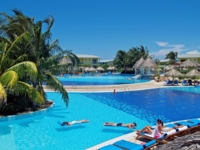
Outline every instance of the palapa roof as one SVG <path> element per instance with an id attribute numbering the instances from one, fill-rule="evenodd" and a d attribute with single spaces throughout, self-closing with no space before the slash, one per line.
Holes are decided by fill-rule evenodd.
<path id="1" fill-rule="evenodd" d="M 150 58 L 148 58 L 142 62 L 139 67 L 140 68 L 155 68 L 156 67 L 156 63 Z"/>
<path id="2" fill-rule="evenodd" d="M 182 74 L 178 71 L 174 69 L 171 70 L 165 73 L 166 76 L 182 76 Z"/>
<path id="3" fill-rule="evenodd" d="M 87 70 L 92 71 L 96 71 L 96 69 L 92 67 L 91 67 Z"/>
<path id="4" fill-rule="evenodd" d="M 133 66 L 133 68 L 138 68 L 144 61 L 143 57 L 141 57 Z"/>
<path id="5" fill-rule="evenodd" d="M 168 70 L 174 69 L 173 68 L 173 66 L 167 66 L 163 69 Z"/>
<path id="6" fill-rule="evenodd" d="M 108 70 L 115 70 L 115 69 L 114 65 L 112 68 L 111 66 L 106 69 Z"/>
<path id="7" fill-rule="evenodd" d="M 71 60 L 65 57 L 63 57 L 59 62 L 59 64 L 71 64 L 72 63 Z"/>
<path id="8" fill-rule="evenodd" d="M 189 59 L 187 59 L 187 60 L 181 63 L 180 66 L 181 67 L 196 67 L 200 66 L 200 64 L 196 62 Z"/>
<path id="9" fill-rule="evenodd" d="M 87 67 L 83 70 L 85 71 L 89 71 L 89 69 L 91 68 Z"/>
<path id="10" fill-rule="evenodd" d="M 185 75 L 188 76 L 200 76 L 200 72 L 197 70 L 194 69 L 190 71 Z"/>
<path id="11" fill-rule="evenodd" d="M 95 70 L 101 71 L 105 70 L 101 67 L 99 67 Z"/>

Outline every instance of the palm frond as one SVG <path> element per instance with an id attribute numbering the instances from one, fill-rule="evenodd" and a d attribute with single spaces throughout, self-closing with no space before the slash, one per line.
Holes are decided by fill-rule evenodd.
<path id="1" fill-rule="evenodd" d="M 4 87 L 5 85 L 6 89 L 12 90 L 15 85 L 17 84 L 18 80 L 18 76 L 16 72 L 14 71 L 8 71 L 4 73 L 0 76 L 0 82 Z"/>
<path id="2" fill-rule="evenodd" d="M 33 102 L 39 105 L 44 104 L 45 100 L 44 98 L 35 88 L 28 84 L 24 82 L 19 81 L 17 85 L 17 88 L 15 89 L 15 93 L 19 94 L 23 94 L 28 96 Z"/>
<path id="3" fill-rule="evenodd" d="M 33 79 L 36 79 L 37 78 L 37 74 L 38 74 L 37 68 L 35 64 L 35 63 L 29 61 L 25 61 L 20 63 L 19 63 L 9 68 L 7 71 L 11 71 L 12 70 L 16 72 L 18 74 L 19 78 L 24 78 L 22 77 L 28 76 Z"/>
<path id="4" fill-rule="evenodd" d="M 47 78 L 46 85 L 50 88 L 56 90 L 54 91 L 59 91 L 61 94 L 63 99 L 66 104 L 66 106 L 68 106 L 69 100 L 68 94 L 67 92 L 60 81 L 54 76 L 48 73 L 46 73 Z"/>
<path id="5" fill-rule="evenodd" d="M 0 82 L 0 108 L 2 104 L 7 102 L 7 94 L 4 88 Z"/>
<path id="6" fill-rule="evenodd" d="M 53 25 L 54 21 L 54 20 L 53 16 L 50 16 L 46 18 L 43 22 L 47 23 L 48 26 L 47 31 L 48 33 Z"/>
<path id="7" fill-rule="evenodd" d="M 22 39 L 26 39 L 28 41 L 30 38 L 30 33 L 29 32 L 25 32 L 23 33 L 19 36 L 16 38 L 14 42 L 12 42 L 11 46 L 7 49 L 6 53 L 3 57 L 2 60 L 6 58 L 9 54 L 13 48 L 14 46 L 15 48 L 15 44 L 16 44 L 22 40 Z"/>

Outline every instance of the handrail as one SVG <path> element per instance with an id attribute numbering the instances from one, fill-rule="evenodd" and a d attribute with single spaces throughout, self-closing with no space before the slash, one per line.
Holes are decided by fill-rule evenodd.
<path id="1" fill-rule="evenodd" d="M 72 88 L 76 89 L 76 85 L 78 84 L 74 83 L 72 84 Z"/>

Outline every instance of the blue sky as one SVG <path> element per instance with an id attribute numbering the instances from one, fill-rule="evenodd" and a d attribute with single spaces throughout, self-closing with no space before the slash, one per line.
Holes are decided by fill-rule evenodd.
<path id="1" fill-rule="evenodd" d="M 117 51 L 121 49 L 127 51 L 131 48 L 142 45 L 149 49 L 149 53 L 154 55 L 156 58 L 163 59 L 168 52 L 175 51 L 179 54 L 193 53 L 200 53 L 200 0 L 1 0 L 0 11 L 12 15 L 11 9 L 16 8 L 20 10 L 26 15 L 31 17 L 35 17 L 35 20 L 40 20 L 44 19 L 51 14 L 55 18 L 55 22 L 52 31 L 53 34 L 52 39 L 59 39 L 60 46 L 64 49 L 70 49 L 76 54 L 86 54 L 101 56 L 101 60 L 112 59 L 115 57 Z"/>

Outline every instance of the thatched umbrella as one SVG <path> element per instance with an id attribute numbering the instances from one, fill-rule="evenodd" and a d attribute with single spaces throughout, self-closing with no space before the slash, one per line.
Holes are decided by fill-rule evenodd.
<path id="1" fill-rule="evenodd" d="M 182 76 L 182 74 L 178 71 L 174 69 L 171 70 L 165 73 L 166 76 Z"/>
<path id="2" fill-rule="evenodd" d="M 67 57 L 63 57 L 59 62 L 59 64 L 72 64 L 71 60 L 66 58 Z"/>
<path id="3" fill-rule="evenodd" d="M 200 72 L 194 69 L 190 71 L 185 75 L 188 76 L 200 76 Z"/>
<path id="4" fill-rule="evenodd" d="M 115 69 L 114 65 L 113 67 L 108 67 L 107 70 L 115 70 Z"/>
<path id="5" fill-rule="evenodd" d="M 90 66 L 89 71 L 96 71 L 96 69 L 92 67 L 91 68 Z"/>
<path id="6" fill-rule="evenodd" d="M 142 62 L 138 68 L 140 68 L 140 73 L 143 74 L 144 74 L 145 67 L 146 69 L 147 67 L 147 74 L 151 75 L 149 74 L 151 74 L 150 68 L 155 68 L 157 66 L 155 62 L 150 58 L 148 58 Z"/>
<path id="7" fill-rule="evenodd" d="M 173 66 L 167 66 L 163 69 L 168 70 L 174 69 L 173 68 Z"/>
<path id="8" fill-rule="evenodd" d="M 102 71 L 103 71 L 105 70 L 101 67 L 99 67 L 95 70 Z"/>
<path id="9" fill-rule="evenodd" d="M 187 59 L 187 60 L 181 63 L 180 66 L 181 67 L 199 67 L 200 65 L 200 64 L 196 62 L 189 59 Z"/>
<path id="10" fill-rule="evenodd" d="M 141 57 L 133 66 L 133 68 L 137 69 L 144 61 L 143 57 Z"/>
<path id="11" fill-rule="evenodd" d="M 91 68 L 87 67 L 83 70 L 85 71 L 89 71 L 90 69 Z"/>
<path id="12" fill-rule="evenodd" d="M 142 62 L 139 66 L 139 68 L 155 68 L 156 67 L 156 63 L 150 58 L 148 58 Z"/>

